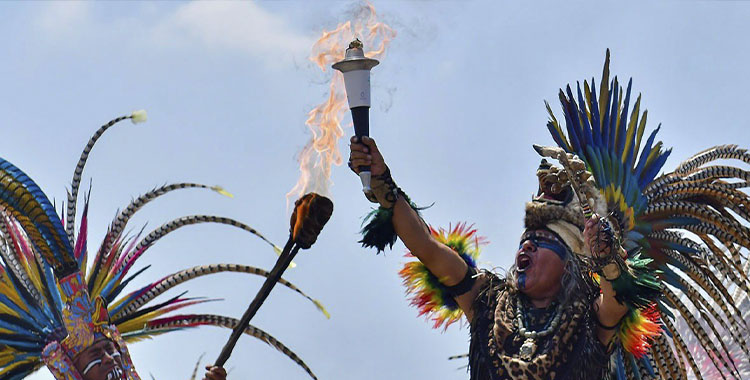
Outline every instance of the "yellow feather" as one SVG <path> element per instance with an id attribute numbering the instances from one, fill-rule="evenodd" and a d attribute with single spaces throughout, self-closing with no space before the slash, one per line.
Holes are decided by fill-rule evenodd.
<path id="1" fill-rule="evenodd" d="M 108 306 L 108 310 L 111 312 L 122 304 L 132 293 L 132 292 L 120 298 L 120 299 L 113 303 L 109 305 Z"/>
<path id="2" fill-rule="evenodd" d="M 316 307 L 325 315 L 327 319 L 330 319 L 330 314 L 322 304 L 321 302 L 315 299 L 312 300 Z"/>
<path id="3" fill-rule="evenodd" d="M 114 277 L 113 274 L 108 271 L 107 271 L 106 275 L 102 278 L 100 282 L 96 283 L 90 295 L 92 299 L 99 295 L 100 295 L 104 288 L 105 284 L 109 283 Z M 120 283 L 120 281 L 116 281 L 114 286 L 117 287 Z"/>
<path id="4" fill-rule="evenodd" d="M 13 363 L 11 364 L 3 367 L 3 368 L 0 372 L 0 377 L 5 374 L 22 365 L 24 365 L 30 363 L 39 362 L 39 358 L 37 357 L 32 357 L 24 360 L 11 362 Z M 37 365 L 37 367 L 41 367 L 41 363 Z"/>
<path id="5" fill-rule="evenodd" d="M 18 314 L 11 309 L 7 306 L 3 304 L 0 304 L 0 314 L 10 315 L 18 317 Z M 17 302 L 21 300 L 13 300 L 14 297 L 9 297 L 13 303 L 19 304 Z"/>
<path id="6" fill-rule="evenodd" d="M 647 119 L 648 110 L 644 110 L 644 111 L 641 117 L 641 120 L 636 133 L 636 144 L 635 142 L 634 152 L 638 153 L 640 148 L 642 137 L 644 133 Z M 631 160 L 630 166 L 632 166 L 637 158 L 638 154 L 633 154 Z"/>
<path id="7" fill-rule="evenodd" d="M 608 100 L 609 82 L 609 69 L 610 53 L 608 48 L 606 52 L 605 62 L 601 79 L 599 98 L 599 107 L 600 123 L 599 127 L 602 131 L 604 119 L 603 116 L 605 114 Z"/>
<path id="8" fill-rule="evenodd" d="M 622 114 L 623 92 L 621 86 L 619 89 L 618 104 L 616 112 L 615 129 L 615 135 L 614 133 L 615 141 L 615 146 L 619 146 L 620 124 Z M 618 85 L 617 81 L 615 84 Z"/>
<path id="9" fill-rule="evenodd" d="M 590 108 L 591 110 L 590 90 L 588 87 L 588 82 L 584 81 L 585 104 L 584 109 L 590 125 L 591 122 L 591 115 Z"/>
<path id="10" fill-rule="evenodd" d="M 8 297 L 13 303 L 17 305 L 22 309 L 27 312 L 30 310 L 26 307 L 20 297 L 15 291 L 15 289 L 11 289 L 10 291 L 0 290 L 0 292 Z M 0 304 L 0 314 L 9 314 L 17 317 L 21 317 L 18 314 L 3 304 Z"/>
<path id="11" fill-rule="evenodd" d="M 44 289 L 45 285 L 42 282 L 41 277 L 36 265 L 32 265 L 29 263 L 28 258 L 24 255 L 19 255 L 22 257 L 20 261 L 21 261 L 24 267 L 25 271 L 28 275 L 30 280 L 37 289 Z"/>
<path id="12" fill-rule="evenodd" d="M 211 189 L 212 190 L 222 195 L 226 196 L 230 198 L 234 198 L 234 195 L 226 190 L 220 186 L 212 186 Z"/>
<path id="13" fill-rule="evenodd" d="M 168 311 L 162 310 L 156 310 L 123 323 L 116 325 L 121 334 L 136 331 L 143 329 L 147 322 L 158 317 L 159 316 L 164 314 Z"/>
<path id="14" fill-rule="evenodd" d="M 587 108 L 586 106 L 587 115 L 589 119 L 590 122 L 591 120 L 591 116 L 590 111 L 592 107 L 591 98 L 591 91 L 589 85 L 587 81 L 584 81 L 584 92 Z"/>
<path id="15" fill-rule="evenodd" d="M 659 153 L 660 153 L 662 145 L 663 145 L 661 141 L 658 141 L 653 147 L 647 158 L 646 165 L 647 166 L 651 164 L 656 158 Z"/>
<path id="16" fill-rule="evenodd" d="M 565 146 L 564 148 L 569 151 L 572 151 L 572 147 L 571 147 L 556 118 L 548 102 L 546 100 L 544 103 L 551 120 L 550 121 L 555 128 L 562 141 Z"/>
<path id="17" fill-rule="evenodd" d="M 626 164 L 627 155 L 633 143 L 632 141 L 635 134 L 636 129 L 636 125 L 640 110 L 639 109 L 640 107 L 641 95 L 639 94 L 632 112 L 631 117 L 626 133 L 626 137 L 623 153 L 621 159 L 622 164 Z"/>

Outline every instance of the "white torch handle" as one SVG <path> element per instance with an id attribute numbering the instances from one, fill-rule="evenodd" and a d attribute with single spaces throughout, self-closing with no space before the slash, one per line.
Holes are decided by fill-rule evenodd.
<path id="1" fill-rule="evenodd" d="M 343 73 L 348 102 L 350 108 L 360 107 L 363 106 L 370 107 L 371 103 L 370 96 L 370 70 L 354 70 Z"/>

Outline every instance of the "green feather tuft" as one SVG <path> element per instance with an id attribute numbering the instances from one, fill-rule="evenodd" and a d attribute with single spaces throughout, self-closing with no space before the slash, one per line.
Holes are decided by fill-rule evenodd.
<path id="1" fill-rule="evenodd" d="M 393 208 L 386 208 L 382 207 L 374 209 L 364 218 L 363 223 L 364 226 L 361 231 L 362 238 L 359 242 L 363 247 L 368 248 L 373 247 L 377 249 L 377 253 L 384 252 L 386 247 L 391 249 L 397 240 L 397 235 L 392 224 Z M 401 192 L 401 196 L 407 201 L 412 208 L 421 218 L 420 211 L 428 207 L 419 207 L 412 202 L 407 195 Z"/>
<path id="2" fill-rule="evenodd" d="M 661 297 L 661 284 L 657 276 L 659 271 L 651 268 L 650 265 L 653 260 L 649 258 L 642 257 L 641 253 L 637 253 L 626 260 L 627 266 L 627 270 L 623 270 L 621 276 L 612 281 L 612 287 L 616 294 L 615 298 L 619 302 L 633 309 L 638 309 L 642 310 L 646 308 Z"/>

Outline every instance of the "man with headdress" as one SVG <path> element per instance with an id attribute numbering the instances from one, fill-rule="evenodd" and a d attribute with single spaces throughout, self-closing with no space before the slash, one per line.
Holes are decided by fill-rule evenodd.
<path id="1" fill-rule="evenodd" d="M 750 220 L 750 197 L 739 190 L 750 185 L 750 172 L 731 166 L 703 166 L 717 159 L 737 159 L 750 164 L 750 154 L 734 145 L 720 146 L 705 150 L 682 163 L 676 171 L 656 177 L 670 152 L 661 150 L 661 142 L 654 144 L 655 130 L 640 149 L 645 126 L 645 113 L 640 120 L 640 95 L 629 119 L 630 83 L 624 97 L 616 78 L 610 82 L 608 50 L 599 94 L 586 81 L 575 97 L 570 87 L 560 93 L 566 123 L 567 137 L 548 105 L 550 119 L 548 127 L 558 147 L 534 146 L 542 156 L 560 161 L 561 169 L 543 160 L 537 171 L 539 186 L 536 196 L 526 206 L 525 229 L 521 236 L 514 264 L 504 277 L 475 267 L 481 241 L 474 230 L 462 223 L 449 230 L 431 228 L 424 223 L 418 209 L 395 183 L 375 142 L 368 137 L 352 139 L 349 167 L 370 166 L 373 178 L 368 200 L 380 204 L 363 230 L 363 245 L 380 251 L 400 238 L 418 262 L 409 262 L 400 273 L 420 313 L 432 317 L 436 327 L 452 324 L 465 314 L 471 326 L 469 361 L 471 379 L 596 379 L 687 378 L 687 367 L 700 378 L 700 371 L 682 336 L 695 335 L 717 369 L 740 379 L 736 364 L 750 357 L 746 344 L 747 330 L 726 288 L 733 284 L 745 294 L 750 290 L 740 249 L 750 248 L 750 230 L 741 222 Z M 742 348 L 740 352 L 728 353 L 723 341 L 730 340 Z M 675 317 L 686 320 L 688 329 L 679 331 L 673 326 Z M 687 231 L 699 236 L 697 242 L 682 233 Z M 724 335 L 714 325 L 723 326 Z"/>
<path id="2" fill-rule="evenodd" d="M 97 130 L 84 149 L 75 170 L 68 201 L 65 221 L 60 217 L 46 195 L 32 179 L 10 162 L 0 158 L 0 295 L 0 379 L 20 380 L 45 365 L 57 380 L 139 380 L 138 375 L 130 357 L 126 343 L 203 325 L 235 328 L 238 320 L 220 315 L 200 314 L 167 314 L 182 308 L 210 300 L 177 296 L 155 304 L 151 301 L 176 286 L 201 276 L 227 272 L 243 273 L 268 277 L 269 273 L 259 268 L 236 264 L 206 264 L 169 274 L 153 283 L 143 284 L 130 293 L 123 293 L 127 285 L 135 285 L 134 279 L 148 267 L 129 273 L 135 263 L 162 237 L 183 226 L 201 223 L 219 223 L 242 229 L 258 237 L 275 249 L 279 249 L 253 228 L 233 219 L 210 215 L 194 215 L 175 219 L 155 229 L 142 239 L 124 233 L 128 221 L 144 205 L 165 194 L 182 189 L 209 189 L 224 195 L 231 195 L 220 187 L 191 183 L 176 183 L 158 187 L 135 199 L 119 212 L 109 227 L 92 263 L 88 265 L 87 236 L 88 197 L 85 202 L 79 230 L 75 232 L 77 195 L 84 166 L 95 143 L 108 129 L 123 120 L 145 121 L 145 111 L 138 111 L 109 122 Z M 313 373 L 298 356 L 275 338 L 249 324 L 243 332 L 261 340 L 287 355 L 315 379 Z M 222 367 L 207 367 L 205 378 L 209 380 L 224 380 L 227 374 Z M 280 283 L 307 298 L 325 313 L 321 304 L 284 279 Z"/>

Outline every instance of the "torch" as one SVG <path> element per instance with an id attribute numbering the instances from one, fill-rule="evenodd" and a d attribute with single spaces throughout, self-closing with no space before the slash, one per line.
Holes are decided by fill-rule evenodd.
<path id="1" fill-rule="evenodd" d="M 369 136 L 369 109 L 371 104 L 370 97 L 370 72 L 373 67 L 379 64 L 377 60 L 365 57 L 363 50 L 363 44 L 358 38 L 350 43 L 343 60 L 332 65 L 333 69 L 339 70 L 343 73 L 347 98 L 353 121 L 355 134 L 359 138 L 365 136 Z M 359 174 L 363 187 L 363 191 L 367 193 L 371 191 L 370 185 L 371 175 L 370 166 L 362 166 L 358 168 Z"/>
<path id="2" fill-rule="evenodd" d="M 235 327 L 228 341 L 223 348 L 214 366 L 223 366 L 231 354 L 239 338 L 246 329 L 248 324 L 259 308 L 266 299 L 300 248 L 309 249 L 316 240 L 323 227 L 330 218 L 333 210 L 333 204 L 330 199 L 315 193 L 308 193 L 295 202 L 295 208 L 290 220 L 290 236 L 281 254 L 266 280 L 237 325 Z"/>

